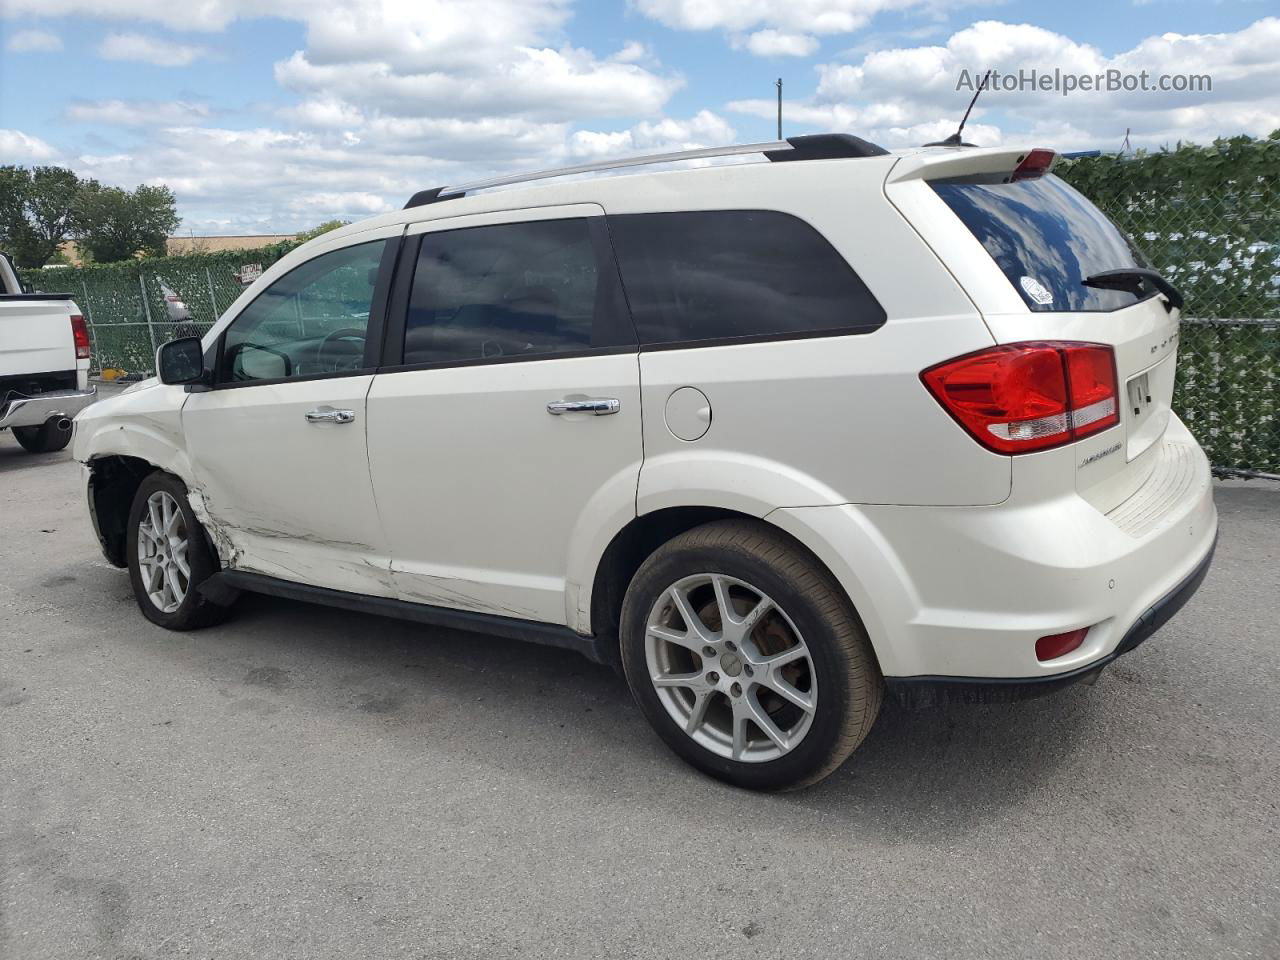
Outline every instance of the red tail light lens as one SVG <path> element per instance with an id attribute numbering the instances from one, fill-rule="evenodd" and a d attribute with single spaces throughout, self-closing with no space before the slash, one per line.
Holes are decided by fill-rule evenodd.
<path id="1" fill-rule="evenodd" d="M 1090 628 L 1082 628 L 1070 632 L 1042 637 L 1036 641 L 1035 646 L 1036 657 L 1040 661 L 1046 661 L 1056 659 L 1079 648 L 1082 644 Z"/>
<path id="2" fill-rule="evenodd" d="M 1012 180 L 1017 180 L 1037 178 L 1048 172 L 1056 159 L 1055 151 L 1041 148 L 1030 150 L 1019 164 L 1012 175 Z"/>
<path id="3" fill-rule="evenodd" d="M 993 347 L 931 367 L 921 374 L 922 381 L 944 408 L 982 445 L 998 453 L 1013 454 L 1041 450 L 1079 440 L 1119 423 L 1117 378 L 1112 347 L 1098 344 L 1062 342 L 1033 342 Z"/>
<path id="4" fill-rule="evenodd" d="M 91 343 L 84 317 L 80 315 L 72 315 L 70 319 L 72 328 L 76 359 L 90 359 Z"/>

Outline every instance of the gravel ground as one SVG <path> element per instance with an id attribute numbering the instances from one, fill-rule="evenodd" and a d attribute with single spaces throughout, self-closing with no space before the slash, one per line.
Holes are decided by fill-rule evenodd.
<path id="1" fill-rule="evenodd" d="M 31 458 L 0 433 L 0 956 L 7 960 L 89 957 L 418 958 L 739 956 L 993 958 L 1280 957 L 1280 716 L 1277 611 L 1280 606 L 1280 485 L 1229 483 L 1217 488 L 1222 528 L 1216 563 L 1198 596 L 1157 637 L 1107 670 L 1098 684 L 1032 703 L 913 712 L 887 706 L 861 751 L 825 783 L 798 795 L 762 796 L 727 788 L 684 767 L 651 735 L 618 677 L 568 653 L 263 598 L 245 598 L 231 623 L 192 635 L 164 633 L 137 613 L 126 575 L 102 561 L 83 506 L 81 469 L 65 455 Z"/>

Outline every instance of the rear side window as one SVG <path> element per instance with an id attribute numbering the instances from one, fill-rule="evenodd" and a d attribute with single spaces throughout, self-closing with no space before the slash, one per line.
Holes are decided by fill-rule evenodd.
<path id="1" fill-rule="evenodd" d="M 1095 289 L 1083 285 L 1083 280 L 1096 272 L 1147 265 L 1144 257 L 1112 222 L 1085 197 L 1056 176 L 1049 176 L 1006 183 L 932 182 L 931 187 L 982 244 L 1032 311 L 1109 311 L 1133 304 L 1142 297 L 1129 291 Z"/>
<path id="2" fill-rule="evenodd" d="M 415 270 L 406 327 L 404 364 L 459 363 L 573 353 L 618 343 L 616 329 L 625 316 L 619 300 L 616 270 L 611 262 L 602 262 L 587 219 L 577 218 L 492 225 L 429 233 L 423 236 Z"/>
<path id="3" fill-rule="evenodd" d="M 650 345 L 867 333 L 885 322 L 885 312 L 847 262 L 814 227 L 793 216 L 774 211 L 734 210 L 618 215 L 607 219 L 640 343 Z"/>

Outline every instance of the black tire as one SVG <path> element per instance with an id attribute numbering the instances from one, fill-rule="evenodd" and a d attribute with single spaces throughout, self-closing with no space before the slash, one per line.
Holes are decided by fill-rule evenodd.
<path id="1" fill-rule="evenodd" d="M 628 683 L 645 717 L 672 750 L 697 769 L 736 786 L 761 790 L 801 789 L 834 772 L 863 740 L 876 720 L 883 696 L 883 679 L 863 625 L 840 586 L 821 564 L 787 535 L 758 521 L 730 520 L 709 523 L 677 536 L 654 552 L 639 568 L 624 597 L 620 626 L 621 655 Z M 749 763 L 713 752 L 688 736 L 663 705 L 650 679 L 644 639 L 650 611 L 669 587 L 683 578 L 704 573 L 725 575 L 757 587 L 783 609 L 807 645 L 818 694 L 809 727 L 798 742 L 778 758 Z"/>
<path id="2" fill-rule="evenodd" d="M 72 430 L 60 430 L 52 420 L 39 426 L 21 427 L 13 427 L 12 431 L 19 444 L 29 453 L 50 453 L 59 451 L 65 448 L 72 438 Z"/>
<path id="3" fill-rule="evenodd" d="M 171 630 L 184 631 L 212 625 L 225 620 L 230 608 L 210 602 L 199 590 L 200 584 L 220 569 L 219 562 L 204 530 L 189 504 L 185 485 L 176 477 L 157 471 L 146 477 L 137 490 L 129 514 L 127 533 L 127 559 L 130 578 L 136 600 L 143 614 L 154 623 Z M 148 500 L 160 490 L 170 495 L 181 512 L 188 543 L 186 558 L 190 572 L 184 598 L 175 610 L 166 613 L 150 597 L 144 584 L 138 546 L 141 525 L 148 512 Z"/>

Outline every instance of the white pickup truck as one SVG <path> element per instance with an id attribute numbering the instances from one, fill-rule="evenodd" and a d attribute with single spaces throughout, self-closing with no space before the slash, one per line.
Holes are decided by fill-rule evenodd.
<path id="1" fill-rule="evenodd" d="M 0 253 L 0 430 L 10 429 L 21 446 L 31 453 L 47 453 L 63 449 L 72 437 L 72 418 L 95 399 L 96 389 L 88 383 L 90 340 L 83 316 L 69 294 L 25 292 L 10 258 Z"/>

